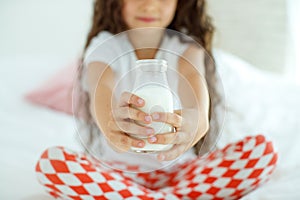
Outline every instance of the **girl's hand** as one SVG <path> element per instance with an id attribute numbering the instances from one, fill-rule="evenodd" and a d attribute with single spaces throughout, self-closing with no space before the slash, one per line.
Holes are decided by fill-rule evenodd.
<path id="1" fill-rule="evenodd" d="M 167 161 L 175 159 L 191 148 L 196 138 L 196 133 L 194 125 L 189 124 L 178 112 L 172 113 L 157 112 L 151 114 L 153 121 L 159 122 L 163 122 L 171 125 L 175 128 L 175 132 L 159 134 L 153 136 L 148 138 L 148 142 L 154 144 L 173 144 L 173 147 L 169 150 L 159 153 L 157 158 L 161 161 Z"/>
<path id="2" fill-rule="evenodd" d="M 153 135 L 155 131 L 151 127 L 147 127 L 140 125 L 134 122 L 146 124 L 151 124 L 152 120 L 150 115 L 141 111 L 135 108 L 144 107 L 145 101 L 139 97 L 133 94 L 128 92 L 121 93 L 122 94 L 117 108 L 112 111 L 110 119 L 108 126 L 110 130 L 106 136 L 106 137 L 111 145 L 113 147 L 117 150 L 122 152 L 127 151 L 132 147 L 136 147 L 140 148 L 144 147 L 145 143 L 143 140 L 133 137 L 131 137 L 128 135 L 142 137 L 146 138 Z"/>

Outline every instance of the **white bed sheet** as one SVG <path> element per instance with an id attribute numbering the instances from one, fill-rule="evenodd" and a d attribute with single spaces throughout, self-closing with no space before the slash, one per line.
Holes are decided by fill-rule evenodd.
<path id="1" fill-rule="evenodd" d="M 55 57 L 18 56 L 20 57 L 0 57 L 0 151 L 1 155 L 0 164 L 1 179 L 0 184 L 0 199 L 11 199 L 36 200 L 51 199 L 37 182 L 34 171 L 35 163 L 44 149 L 56 145 L 62 145 L 75 150 L 81 149 L 75 138 L 76 127 L 72 117 L 45 108 L 32 105 L 24 101 L 22 97 L 28 91 L 40 83 L 69 61 L 63 58 Z M 217 51 L 216 54 L 219 71 L 222 75 L 226 96 L 226 101 L 230 110 L 227 115 L 223 130 L 223 134 L 219 142 L 219 146 L 223 146 L 227 143 L 241 138 L 249 134 L 263 133 L 273 140 L 275 145 L 279 152 L 279 161 L 277 169 L 269 182 L 242 199 L 300 199 L 300 155 L 300 127 L 299 122 L 300 110 L 298 105 L 300 101 L 300 88 L 295 85 L 268 73 L 256 70 L 251 66 L 236 57 Z"/>
<path id="2" fill-rule="evenodd" d="M 57 71 L 59 66 L 63 66 L 67 63 L 63 59 L 50 57 L 44 58 L 32 56 L 19 57 L 1 58 L 0 65 L 0 106 L 0 151 L 1 155 L 0 164 L 1 169 L 0 194 L 0 199 L 27 199 L 53 199 L 46 194 L 36 180 L 34 171 L 36 162 L 43 150 L 51 146 L 58 145 L 62 145 L 74 149 L 80 149 L 74 137 L 75 126 L 72 117 L 60 113 L 54 112 L 46 108 L 38 107 L 30 104 L 23 99 L 23 95 L 28 91 L 34 88 L 49 76 Z"/>

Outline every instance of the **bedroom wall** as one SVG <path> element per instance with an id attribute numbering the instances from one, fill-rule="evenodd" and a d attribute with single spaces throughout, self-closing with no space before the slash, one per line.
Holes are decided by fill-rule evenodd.
<path id="1" fill-rule="evenodd" d="M 209 11 L 214 20 L 217 31 L 215 37 L 215 45 L 220 48 L 235 54 L 256 66 L 260 68 L 279 72 L 283 71 L 286 64 L 287 25 L 287 13 L 286 11 L 287 1 L 283 0 L 209 0 L 208 5 Z"/>
<path id="2" fill-rule="evenodd" d="M 21 1 L 17 0 L 0 0 L 0 24 L 1 28 L 0 35 L 0 55 L 5 56 L 16 56 L 39 55 L 56 56 L 65 57 L 66 60 L 76 57 L 80 52 L 84 44 L 86 35 L 89 27 L 90 18 L 91 0 L 25 0 Z"/>
<path id="3" fill-rule="evenodd" d="M 300 7 L 300 1 L 290 0 L 288 0 L 288 5 L 287 7 L 289 15 L 288 20 L 288 35 L 289 39 L 288 44 L 288 49 L 287 53 L 288 57 L 287 63 L 288 69 L 288 73 L 287 75 L 293 79 L 299 84 L 300 84 L 300 28 L 299 24 L 300 18 L 300 11 L 299 13 Z"/>

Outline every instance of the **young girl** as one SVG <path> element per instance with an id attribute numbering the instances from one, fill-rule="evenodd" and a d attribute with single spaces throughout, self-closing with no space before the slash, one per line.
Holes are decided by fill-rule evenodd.
<path id="1" fill-rule="evenodd" d="M 85 103 L 79 103 L 81 109 L 77 112 L 88 126 L 88 131 L 83 137 L 85 147 L 89 154 L 79 154 L 62 147 L 53 147 L 46 150 L 42 155 L 36 166 L 39 181 L 52 196 L 69 199 L 207 199 L 237 199 L 253 190 L 266 181 L 274 169 L 277 159 L 272 144 L 261 135 L 247 137 L 220 150 L 212 151 L 220 131 L 219 126 L 218 109 L 223 102 L 217 85 L 218 81 L 213 63 L 208 61 L 211 55 L 211 48 L 213 29 L 205 10 L 205 0 L 95 0 L 93 24 L 88 37 L 83 65 L 79 69 L 79 81 Z M 161 58 L 167 60 L 187 82 L 193 92 L 197 105 L 184 95 L 187 90 L 180 79 L 177 84 L 173 84 L 174 90 L 178 89 L 178 94 L 182 103 L 181 110 L 177 110 L 172 113 L 164 112 L 145 113 L 140 110 L 148 101 L 132 93 L 123 91 L 118 97 L 115 104 L 111 104 L 115 96 L 113 92 L 118 80 L 130 71 L 135 60 Z M 147 144 L 173 144 L 171 149 L 154 154 L 144 154 L 128 153 L 133 148 L 142 148 Z M 156 135 L 151 127 L 139 124 L 150 124 L 154 122 L 163 122 L 175 126 L 175 132 Z M 204 53 L 203 49 L 181 36 L 165 30 L 164 28 L 187 34 L 195 40 L 208 52 L 209 56 Z M 125 40 L 123 35 L 116 35 L 127 30 Z M 146 140 L 140 139 L 131 135 L 144 136 Z M 171 54 L 162 49 L 172 50 Z M 133 77 L 128 75 L 129 80 Z"/>

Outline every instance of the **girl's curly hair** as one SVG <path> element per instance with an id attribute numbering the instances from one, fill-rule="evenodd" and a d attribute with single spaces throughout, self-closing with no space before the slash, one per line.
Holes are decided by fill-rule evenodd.
<path id="1" fill-rule="evenodd" d="M 222 99 L 217 87 L 217 78 L 215 65 L 212 61 L 213 58 L 212 53 L 212 42 L 214 31 L 215 30 L 211 19 L 206 12 L 206 0 L 178 0 L 175 14 L 173 19 L 167 28 L 173 30 L 180 32 L 183 32 L 191 37 L 199 43 L 208 53 L 205 60 L 206 74 L 206 79 L 210 96 L 210 129 L 206 136 L 194 146 L 194 148 L 197 154 L 204 154 L 214 146 L 218 135 L 219 129 L 218 123 L 211 123 L 216 117 L 215 107 L 222 101 Z M 92 25 L 87 38 L 85 46 L 85 51 L 92 39 L 101 31 L 107 31 L 113 34 L 117 34 L 128 29 L 121 15 L 123 4 L 123 0 L 95 0 L 94 4 L 92 21 Z M 92 144 L 93 139 L 98 131 L 91 115 L 89 107 L 90 100 L 86 92 L 83 99 L 84 106 L 84 115 L 90 127 L 89 130 L 89 134 L 88 145 Z M 78 80 L 81 81 L 83 68 L 82 65 L 78 68 L 79 72 L 79 76 Z M 202 145 L 204 140 L 208 140 L 205 145 Z"/>

